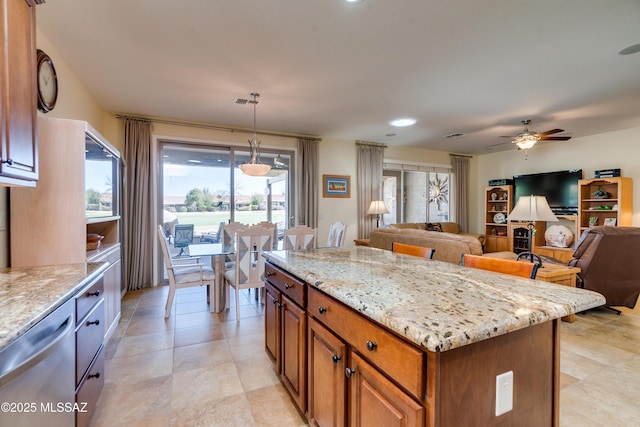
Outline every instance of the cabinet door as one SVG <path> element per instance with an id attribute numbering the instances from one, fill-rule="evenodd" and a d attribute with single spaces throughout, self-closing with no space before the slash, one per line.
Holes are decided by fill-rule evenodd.
<path id="1" fill-rule="evenodd" d="M 345 425 L 346 389 L 346 378 L 344 374 L 346 358 L 346 345 L 314 319 L 309 318 L 308 339 L 308 417 L 312 426 L 330 426 L 341 427 Z"/>
<path id="2" fill-rule="evenodd" d="M 356 427 L 382 426 L 389 427 L 420 427 L 425 425 L 425 409 L 355 353 L 349 352 L 350 359 L 349 366 L 352 373 L 349 379 L 349 425 Z"/>
<path id="3" fill-rule="evenodd" d="M 283 383 L 288 390 L 302 412 L 306 412 L 306 316 L 304 311 L 284 295 L 282 297 L 281 318 L 281 329 L 282 351 L 281 372 Z"/>
<path id="4" fill-rule="evenodd" d="M 113 262 L 104 273 L 105 305 L 105 317 L 106 321 L 105 330 L 105 345 L 113 334 L 117 325 L 121 308 L 121 294 L 120 290 L 121 282 L 121 277 L 122 271 L 120 258 Z"/>
<path id="5" fill-rule="evenodd" d="M 1 150 L 0 177 L 6 177 L 11 185 L 20 183 L 11 179 L 37 180 L 36 98 L 36 77 L 35 26 L 35 5 L 30 2 L 22 0 L 2 0 L 2 8 L 0 12 L 0 27 L 3 37 L 3 48 L 0 60 L 0 83 L 7 91 L 3 91 L 0 102 L 0 110 L 2 118 L 1 131 Z"/>
<path id="6" fill-rule="evenodd" d="M 273 364 L 278 374 L 281 374 L 280 345 L 280 293 L 276 290 L 267 282 L 265 286 L 265 352 Z"/>

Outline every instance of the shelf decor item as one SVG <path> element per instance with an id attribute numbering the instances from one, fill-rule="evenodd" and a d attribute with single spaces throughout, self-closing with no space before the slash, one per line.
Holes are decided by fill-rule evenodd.
<path id="1" fill-rule="evenodd" d="M 604 221 L 603 225 L 606 226 L 615 226 L 616 224 L 616 218 L 605 218 Z"/>
<path id="2" fill-rule="evenodd" d="M 592 216 L 593 217 L 589 217 L 588 222 L 589 227 L 593 227 L 597 225 L 598 219 L 598 217 Z"/>
<path id="3" fill-rule="evenodd" d="M 610 193 L 601 189 L 599 186 L 597 191 L 593 192 L 593 198 L 598 199 L 607 199 L 610 197 Z"/>

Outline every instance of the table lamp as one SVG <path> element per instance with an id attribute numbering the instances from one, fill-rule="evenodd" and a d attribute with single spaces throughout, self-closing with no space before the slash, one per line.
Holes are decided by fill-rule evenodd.
<path id="1" fill-rule="evenodd" d="M 530 261 L 533 262 L 534 255 L 532 251 L 532 243 L 533 231 L 535 227 L 534 221 L 559 221 L 553 213 L 549 206 L 545 196 L 532 196 L 521 196 L 518 200 L 515 207 L 507 218 L 512 221 L 530 221 L 527 225 L 528 231 L 528 251 L 518 255 L 518 259 L 524 256 L 528 256 Z"/>
<path id="2" fill-rule="evenodd" d="M 372 215 L 377 215 L 377 228 L 379 228 L 380 219 L 380 215 L 383 214 L 388 214 L 389 212 L 384 203 L 384 201 L 380 200 L 375 200 L 377 201 L 372 201 L 367 212 L 367 214 Z"/>

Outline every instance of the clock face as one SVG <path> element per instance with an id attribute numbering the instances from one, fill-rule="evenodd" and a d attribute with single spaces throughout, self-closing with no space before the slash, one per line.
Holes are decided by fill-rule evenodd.
<path id="1" fill-rule="evenodd" d="M 57 98 L 58 89 L 57 76 L 51 59 L 43 52 L 39 50 L 37 62 L 38 62 L 37 70 L 38 84 L 38 109 L 44 112 L 50 111 L 54 108 Z"/>

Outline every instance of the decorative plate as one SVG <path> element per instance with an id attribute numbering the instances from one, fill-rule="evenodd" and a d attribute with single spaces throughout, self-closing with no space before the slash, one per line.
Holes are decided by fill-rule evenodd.
<path id="1" fill-rule="evenodd" d="M 499 212 L 494 215 L 494 222 L 498 224 L 503 224 L 507 222 L 506 217 L 504 214 L 504 213 Z"/>

